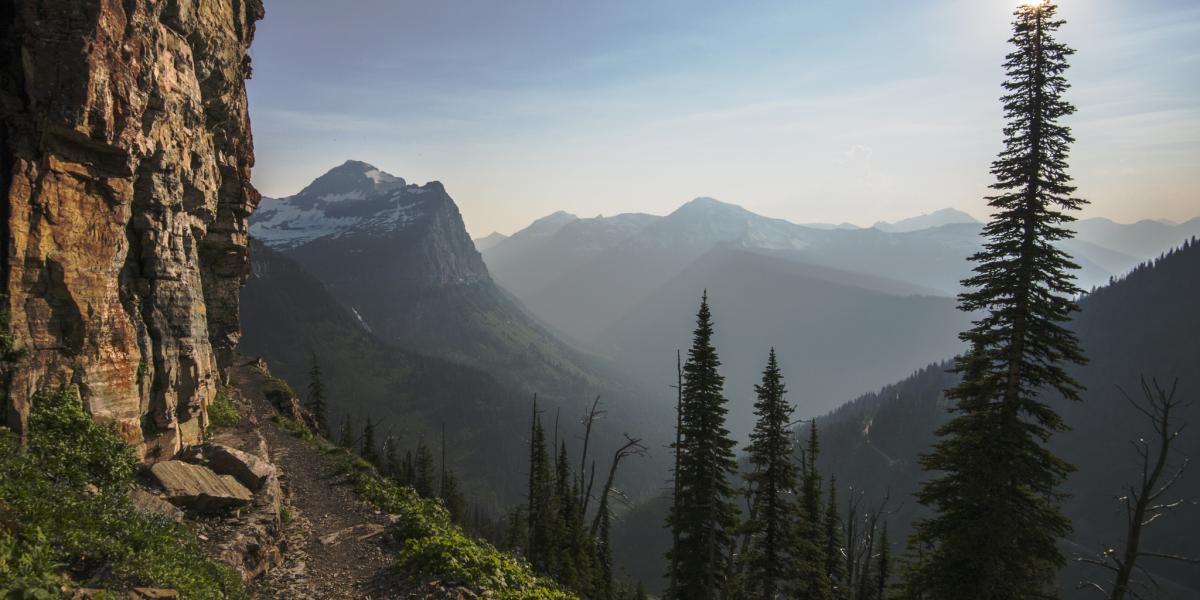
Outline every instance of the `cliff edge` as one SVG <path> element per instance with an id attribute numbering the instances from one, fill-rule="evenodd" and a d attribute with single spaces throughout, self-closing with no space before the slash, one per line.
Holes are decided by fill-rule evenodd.
<path id="1" fill-rule="evenodd" d="M 116 424 L 122 436 L 149 458 L 168 457 L 200 439 L 207 424 L 206 406 L 215 397 L 222 369 L 229 366 L 239 336 L 238 293 L 247 273 L 247 219 L 260 199 L 249 179 L 254 160 L 244 81 L 251 73 L 247 51 L 263 11 L 261 0 L 86 0 L 0 0 L 0 196 L 4 214 L 2 275 L 7 291 L 2 304 L 8 320 L 4 348 L 4 420 L 15 430 L 24 431 L 31 397 L 38 389 L 76 384 L 92 417 Z"/>

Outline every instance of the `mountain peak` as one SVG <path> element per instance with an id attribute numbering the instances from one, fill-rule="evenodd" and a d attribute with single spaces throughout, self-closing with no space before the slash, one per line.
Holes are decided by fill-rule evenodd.
<path id="1" fill-rule="evenodd" d="M 482 252 L 493 247 L 509 238 L 505 235 L 498 232 L 493 232 L 485 236 L 473 240 L 475 246 L 478 251 Z"/>
<path id="2" fill-rule="evenodd" d="M 324 173 L 303 189 L 296 197 L 300 197 L 333 201 L 351 199 L 361 199 L 372 194 L 406 186 L 404 179 L 389 174 L 366 162 L 355 160 L 348 160 L 342 164 Z"/>
<path id="3" fill-rule="evenodd" d="M 953 208 L 944 208 L 930 213 L 904 219 L 891 223 L 881 221 L 871 226 L 878 230 L 893 233 L 902 233 L 915 231 L 952 224 L 969 223 L 976 224 L 980 222 L 969 214 Z"/>
<path id="4" fill-rule="evenodd" d="M 565 211 L 559 210 L 534 221 L 527 227 L 513 234 L 512 238 L 548 237 L 553 235 L 559 231 L 562 227 L 569 223 L 579 220 L 579 217 L 571 213 Z"/>
<path id="5" fill-rule="evenodd" d="M 681 206 L 668 216 L 670 217 L 687 216 L 702 216 L 709 217 L 715 215 L 742 214 L 749 213 L 743 207 L 725 202 L 709 197 L 698 197 Z"/>

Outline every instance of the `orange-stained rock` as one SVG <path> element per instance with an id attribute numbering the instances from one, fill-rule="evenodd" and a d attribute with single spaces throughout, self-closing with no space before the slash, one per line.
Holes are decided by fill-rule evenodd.
<path id="1" fill-rule="evenodd" d="M 246 275 L 247 218 L 260 198 L 249 182 L 253 156 L 244 82 L 251 72 L 247 49 L 263 10 L 259 0 L 22 0 L 0 21 L 0 193 L 5 213 L 2 266 L 10 331 L 20 352 L 8 352 L 4 373 L 8 424 L 21 431 L 35 391 L 68 382 L 78 384 L 87 408 L 97 419 L 115 423 L 122 434 L 150 457 L 166 458 L 202 438 L 207 403 L 215 396 L 220 369 L 229 363 L 238 338 L 238 291 Z"/>

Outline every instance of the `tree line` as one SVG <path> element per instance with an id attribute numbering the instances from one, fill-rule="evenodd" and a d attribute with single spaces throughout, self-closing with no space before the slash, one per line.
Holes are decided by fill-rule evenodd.
<path id="1" fill-rule="evenodd" d="M 507 517 L 502 547 L 527 559 L 536 572 L 552 577 L 564 587 L 589 600 L 635 600 L 647 597 L 642 584 L 628 582 L 614 574 L 610 538 L 613 514 L 611 498 L 620 496 L 615 480 L 621 462 L 630 457 L 644 455 L 645 449 L 640 439 L 625 436 L 625 442 L 614 450 L 602 482 L 597 480 L 597 459 L 589 457 L 593 428 L 604 413 L 597 398 L 582 419 L 583 440 L 577 469 L 571 458 L 556 415 L 549 442 L 536 395 L 530 419 L 528 477 L 526 503 L 512 510 Z"/>
<path id="2" fill-rule="evenodd" d="M 365 419 L 361 428 L 356 430 L 348 414 L 343 420 L 335 440 L 337 445 L 353 452 L 376 468 L 379 473 L 402 485 L 412 487 L 421 497 L 441 500 L 454 521 L 471 529 L 478 526 L 481 518 L 478 510 L 473 513 L 468 513 L 468 505 L 455 472 L 447 466 L 445 451 L 445 432 L 443 427 L 440 457 L 435 458 L 433 450 L 422 437 L 414 448 L 402 449 L 398 438 L 389 434 L 380 441 L 377 430 L 378 425 L 370 416 Z M 309 371 L 308 396 L 305 406 L 319 434 L 328 438 L 330 434 L 328 419 L 328 404 L 319 361 L 314 353 Z"/>
<path id="3" fill-rule="evenodd" d="M 746 449 L 745 471 L 735 458 L 736 445 L 725 426 L 726 404 L 718 354 L 712 342 L 714 326 L 706 292 L 697 314 L 692 345 L 678 375 L 677 424 L 672 500 L 666 523 L 673 542 L 668 554 L 667 598 L 710 599 L 803 598 L 817 600 L 881 600 L 886 597 L 893 567 L 886 523 L 886 502 L 874 509 L 863 508 L 863 494 L 847 493 L 845 511 L 839 506 L 837 480 L 823 477 L 816 464 L 821 450 L 816 420 L 809 421 L 807 441 L 800 448 L 795 437 L 794 407 L 785 400 L 786 385 L 776 352 L 770 349 L 760 384 L 756 385 L 755 424 Z"/>

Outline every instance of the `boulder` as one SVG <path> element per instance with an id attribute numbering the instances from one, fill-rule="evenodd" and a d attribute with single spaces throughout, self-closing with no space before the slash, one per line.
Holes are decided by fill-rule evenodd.
<path id="1" fill-rule="evenodd" d="M 209 468 L 176 460 L 155 463 L 150 468 L 150 473 L 164 489 L 168 501 L 175 505 L 200 512 L 218 512 L 245 505 L 253 499 L 252 492 L 230 475 L 219 475 Z"/>
<path id="2" fill-rule="evenodd" d="M 138 511 L 146 515 L 167 517 L 177 522 L 181 522 L 185 516 L 179 508 L 159 496 L 139 487 L 133 487 L 129 493 L 130 499 Z"/>
<path id="3" fill-rule="evenodd" d="M 275 471 L 274 465 L 257 456 L 225 445 L 213 444 L 205 448 L 204 455 L 208 462 L 208 467 L 218 474 L 232 476 L 251 491 L 257 492 Z"/>

